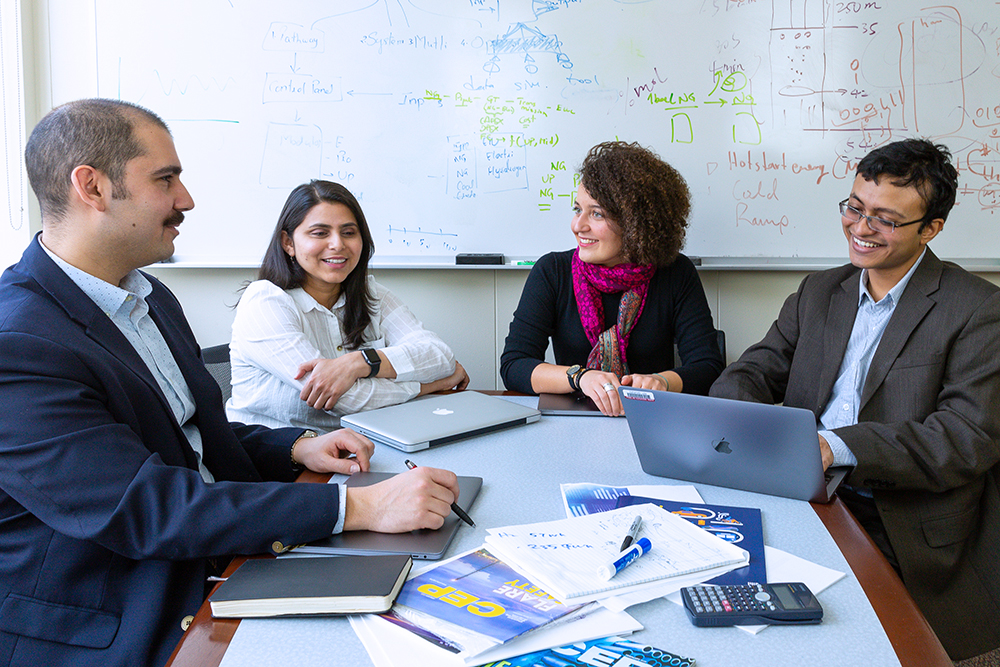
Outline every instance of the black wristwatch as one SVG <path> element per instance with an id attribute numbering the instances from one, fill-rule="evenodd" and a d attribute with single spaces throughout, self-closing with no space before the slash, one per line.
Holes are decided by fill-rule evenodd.
<path id="1" fill-rule="evenodd" d="M 369 374 L 365 377 L 370 378 L 375 377 L 378 373 L 380 369 L 381 361 L 379 354 L 373 349 L 362 349 L 360 351 L 364 359 L 369 366 L 370 370 Z"/>
<path id="2" fill-rule="evenodd" d="M 568 368 L 566 372 L 570 387 L 574 391 L 581 391 L 580 380 L 583 374 L 592 369 L 583 367 L 577 364 Z"/>

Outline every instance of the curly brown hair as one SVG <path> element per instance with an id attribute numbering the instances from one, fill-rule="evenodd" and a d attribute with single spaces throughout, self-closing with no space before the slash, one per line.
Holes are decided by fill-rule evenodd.
<path id="1" fill-rule="evenodd" d="M 580 169 L 583 187 L 603 209 L 622 239 L 622 256 L 630 263 L 666 266 L 675 260 L 684 243 L 691 205 L 688 185 L 680 173 L 650 150 L 636 143 L 616 141 L 598 144 L 589 151 Z"/>

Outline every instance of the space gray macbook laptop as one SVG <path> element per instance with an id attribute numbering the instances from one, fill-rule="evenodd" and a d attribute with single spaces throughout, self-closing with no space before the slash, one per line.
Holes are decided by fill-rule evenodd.
<path id="1" fill-rule="evenodd" d="M 443 526 L 436 530 L 425 529 L 396 534 L 379 533 L 368 531 L 347 531 L 296 548 L 296 552 L 333 555 L 367 555 L 408 554 L 415 559 L 435 560 L 441 558 L 461 527 L 465 525 L 456 514 L 450 513 L 445 519 Z M 458 505 L 474 516 L 474 512 L 470 508 L 479 494 L 483 481 L 481 477 L 458 476 L 459 492 Z M 346 481 L 347 487 L 366 486 L 391 478 L 395 473 L 368 472 L 351 475 Z"/>
<path id="2" fill-rule="evenodd" d="M 351 428 L 368 437 L 374 442 L 388 445 L 407 452 L 417 451 L 456 440 L 537 421 L 541 415 L 538 410 L 474 391 L 464 391 L 455 393 L 431 395 L 398 405 L 386 407 L 342 417 L 340 421 L 342 426 Z"/>
<path id="3" fill-rule="evenodd" d="M 542 415 L 567 416 L 603 416 L 599 408 L 592 399 L 578 392 L 568 394 L 553 394 L 545 393 L 539 394 L 538 409 Z"/>
<path id="4" fill-rule="evenodd" d="M 635 447 L 643 470 L 649 474 L 791 498 L 825 503 L 831 500 L 836 489 L 851 471 L 849 467 L 831 468 L 824 474 L 818 440 L 816 419 L 812 412 L 803 409 L 677 393 L 620 387 L 619 391 Z"/>

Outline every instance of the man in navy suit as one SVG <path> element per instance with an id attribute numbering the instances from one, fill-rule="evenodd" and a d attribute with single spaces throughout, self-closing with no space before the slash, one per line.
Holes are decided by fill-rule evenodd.
<path id="1" fill-rule="evenodd" d="M 946 149 L 925 140 L 909 139 L 880 146 L 860 161 L 848 198 L 840 203 L 841 222 L 852 264 L 806 276 L 796 293 L 789 296 L 764 340 L 750 347 L 712 386 L 711 395 L 806 408 L 816 414 L 824 466 L 835 463 L 855 466 L 839 494 L 893 566 L 954 660 L 989 654 L 975 665 L 1000 662 L 1000 353 L 1000 288 L 936 257 L 927 245 L 942 231 L 957 194 L 957 172 Z"/>
<path id="2" fill-rule="evenodd" d="M 147 109 L 111 100 L 80 100 L 54 109 L 34 129 L 25 150 L 29 179 L 42 207 L 42 232 L 0 279 L 0 621 L 0 665 L 163 665 L 182 634 L 182 620 L 201 606 L 211 558 L 279 550 L 345 530 L 364 529 L 393 532 L 440 527 L 459 491 L 451 472 L 421 467 L 374 486 L 349 490 L 335 485 L 289 483 L 304 466 L 318 472 L 350 472 L 368 469 L 373 443 L 348 429 L 321 436 L 299 429 L 269 429 L 226 422 L 220 390 L 200 360 L 199 348 L 176 299 L 161 283 L 137 269 L 170 256 L 185 213 L 195 205 L 180 179 L 181 166 L 166 124 Z"/>

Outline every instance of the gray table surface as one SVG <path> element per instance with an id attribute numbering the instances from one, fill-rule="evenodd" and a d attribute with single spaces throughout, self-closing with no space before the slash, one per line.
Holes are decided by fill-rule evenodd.
<path id="1" fill-rule="evenodd" d="M 848 575 L 817 596 L 826 611 L 821 625 L 796 627 L 770 627 L 755 636 L 734 628 L 697 628 L 691 625 L 681 607 L 661 598 L 627 610 L 646 628 L 632 636 L 634 640 L 695 659 L 700 667 L 770 665 L 900 665 L 890 643 L 864 593 L 840 551 L 808 503 L 696 483 L 705 503 L 762 508 L 765 543 Z M 544 417 L 536 423 L 408 454 L 386 447 L 378 447 L 372 461 L 373 471 L 403 471 L 406 457 L 421 466 L 434 466 L 484 478 L 483 490 L 469 512 L 478 527 L 462 526 L 446 557 L 483 544 L 487 528 L 565 518 L 559 483 L 584 482 L 618 485 L 689 483 L 651 476 L 642 472 L 625 420 L 599 417 Z M 227 651 L 221 667 L 272 667 L 276 664 L 321 665 L 369 665 L 367 653 L 344 617 L 301 620 L 243 620 Z M 535 397 L 503 397 L 507 400 L 533 405 Z"/>

